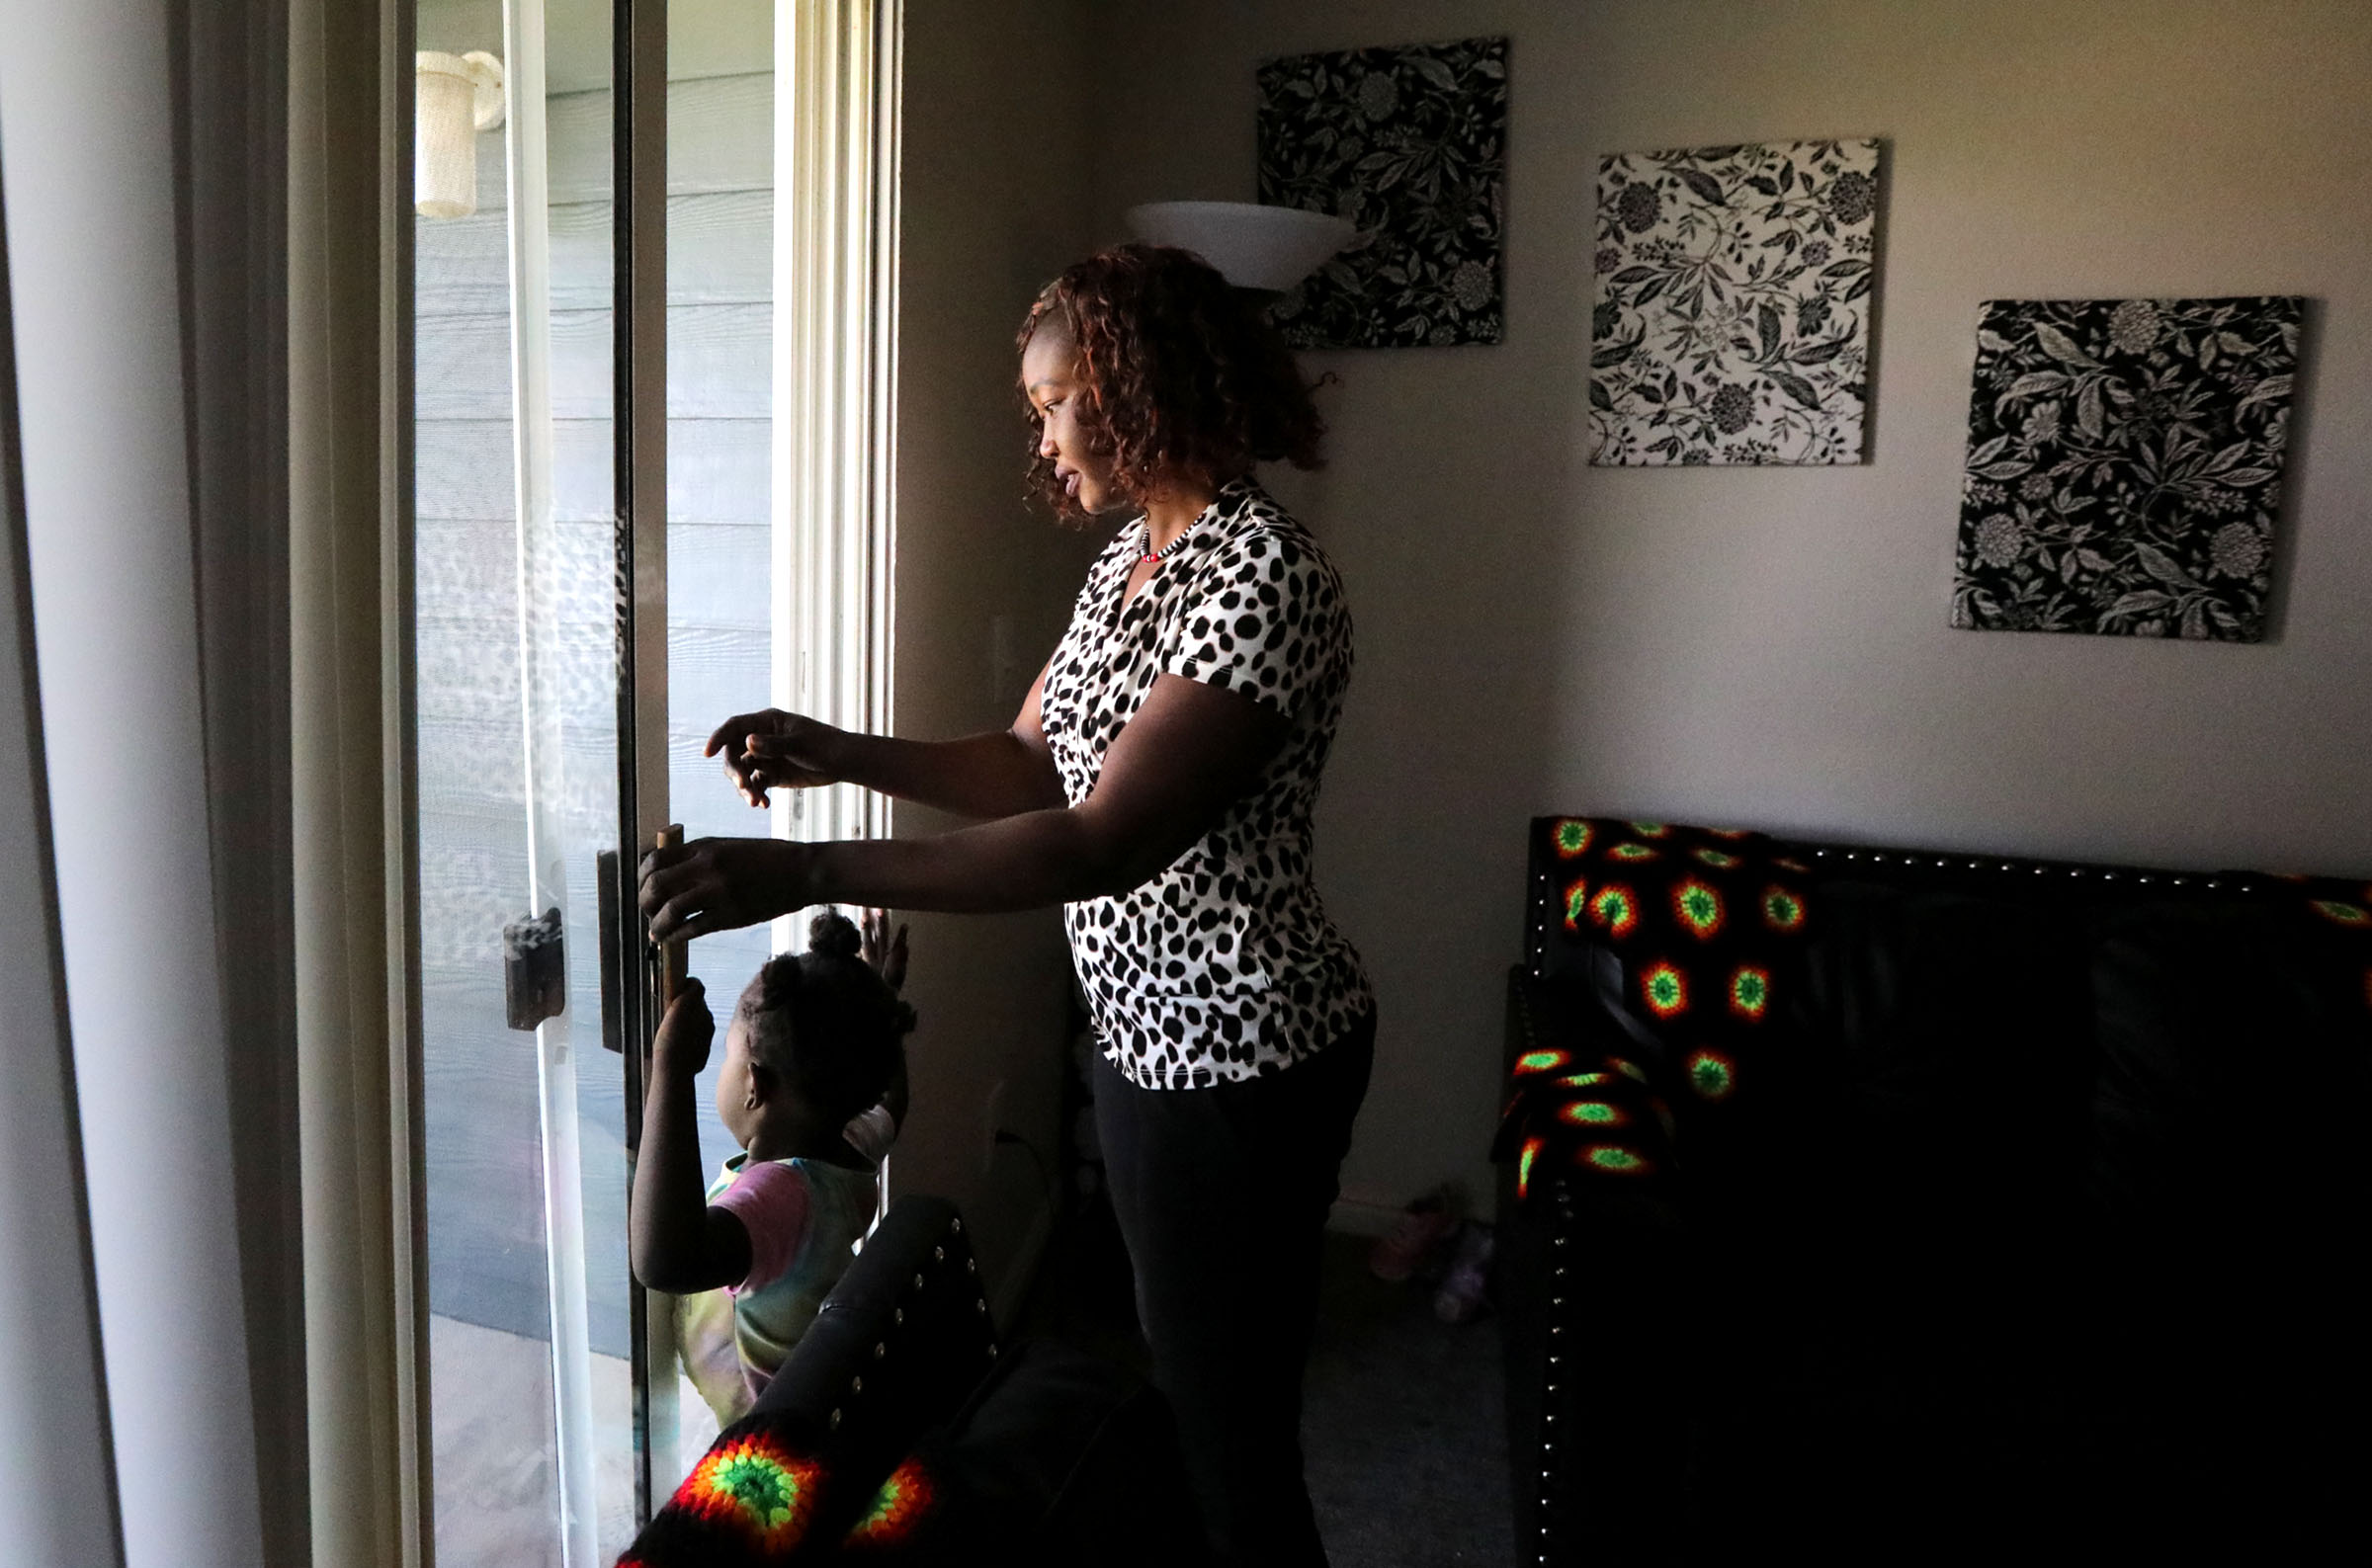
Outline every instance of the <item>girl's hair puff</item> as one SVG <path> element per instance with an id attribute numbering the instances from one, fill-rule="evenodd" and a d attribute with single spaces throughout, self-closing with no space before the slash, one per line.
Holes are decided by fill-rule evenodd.
<path id="1" fill-rule="evenodd" d="M 915 1013 L 863 958 L 859 929 L 843 915 L 827 910 L 812 917 L 805 953 L 780 953 L 767 961 L 740 995 L 733 1017 L 744 1026 L 753 1059 L 781 1076 L 791 1092 L 826 1124 L 837 1125 L 880 1102 L 895 1070 L 902 1036 L 914 1028 Z"/>

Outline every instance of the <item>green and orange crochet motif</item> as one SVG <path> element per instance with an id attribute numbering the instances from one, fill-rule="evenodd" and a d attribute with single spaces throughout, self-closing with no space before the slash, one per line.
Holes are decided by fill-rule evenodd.
<path id="1" fill-rule="evenodd" d="M 1663 1045 L 1656 1074 L 1630 1056 L 1612 1053 L 1582 1061 L 1562 1048 L 1529 1052 L 1515 1067 L 1498 1142 L 1499 1155 L 1517 1162 L 1519 1196 L 1528 1197 L 1543 1166 L 1566 1166 L 1624 1180 L 1657 1176 L 1672 1167 L 1675 1128 L 1689 1119 L 1688 1106 L 1723 1103 L 1739 1093 L 1787 968 L 1780 960 L 1807 930 L 1806 867 L 1759 834 L 1619 819 L 1564 818 L 1549 822 L 1546 862 L 1558 867 L 1561 925 L 1576 940 L 1605 945 L 1622 957 L 1635 1012 Z M 1656 1088 L 1676 1096 L 1684 1111 L 1676 1119 Z"/>
<path id="2" fill-rule="evenodd" d="M 885 1481 L 844 1529 L 816 1530 L 817 1512 L 829 1502 L 834 1478 L 827 1464 L 773 1432 L 771 1419 L 762 1411 L 723 1433 L 618 1563 L 617 1568 L 717 1568 L 812 1562 L 895 1561 L 939 1505 L 939 1489 L 923 1459 L 908 1457 Z M 849 1499 L 844 1496 L 834 1509 L 835 1518 L 847 1520 Z"/>
<path id="3" fill-rule="evenodd" d="M 2360 975 L 2360 996 L 2367 1010 L 2372 1012 L 2372 883 L 2354 884 L 2329 878 L 2303 881 L 2308 924 L 2315 932 L 2320 946 L 2331 951 L 2333 960 L 2345 964 L 2351 973 Z"/>
<path id="4" fill-rule="evenodd" d="M 1650 1089 L 1647 1072 L 1634 1061 L 1608 1054 L 1586 1062 L 1565 1048 L 1544 1048 L 1525 1053 L 1516 1063 L 1494 1157 L 1515 1160 L 1519 1199 L 1530 1199 L 1545 1162 L 1626 1179 L 1653 1176 L 1669 1166 L 1673 1121 L 1666 1104 Z"/>

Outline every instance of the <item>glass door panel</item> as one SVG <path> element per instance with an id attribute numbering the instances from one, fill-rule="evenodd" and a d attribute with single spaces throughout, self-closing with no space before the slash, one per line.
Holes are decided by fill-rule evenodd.
<path id="1" fill-rule="evenodd" d="M 766 836 L 772 825 L 725 784 L 719 762 L 701 755 L 708 736 L 724 716 L 772 706 L 772 549 L 770 463 L 772 435 L 774 0 L 706 0 L 672 5 L 669 17 L 666 342 L 668 465 L 666 637 L 669 811 L 688 836 Z M 688 949 L 688 971 L 702 980 L 720 1019 L 774 948 L 768 926 L 705 937 Z M 663 1494 L 715 1437 L 719 1425 L 691 1382 L 671 1366 L 654 1377 L 654 1399 L 673 1408 L 677 1432 L 674 1468 L 664 1474 L 654 1452 L 653 1488 Z M 713 1088 L 720 1051 L 695 1089 L 704 1167 L 713 1173 L 736 1148 L 716 1115 Z"/>
<path id="2" fill-rule="evenodd" d="M 652 977 L 632 900 L 632 865 L 671 815 L 691 836 L 768 833 L 700 750 L 720 718 L 779 701 L 783 538 L 776 471 L 775 0 L 418 0 L 423 168 L 457 144 L 430 145 L 431 74 L 501 70 L 502 120 L 459 139 L 475 158 L 474 202 L 447 202 L 416 222 L 418 693 L 434 1496 L 439 1562 L 589 1568 L 615 1560 L 652 1500 L 664 1500 L 718 1429 L 673 1353 L 674 1302 L 635 1287 L 628 1268 L 627 1203 Z M 721 1014 L 785 932 L 762 927 L 698 943 L 689 959 Z M 697 1091 L 704 1159 L 713 1170 L 734 1148 L 714 1114 L 714 1065 Z M 547 985 L 537 978 L 538 917 L 557 931 L 560 960 Z"/>
<path id="3" fill-rule="evenodd" d="M 595 855 L 619 845 L 617 655 L 614 625 L 611 8 L 608 0 L 421 0 L 422 144 L 429 143 L 437 74 L 457 59 L 502 75 L 500 121 L 466 137 L 476 163 L 474 211 L 416 220 L 417 570 L 421 866 L 432 1414 L 438 1560 L 452 1568 L 514 1562 L 588 1568 L 614 1560 L 635 1527 L 636 1461 L 627 1244 L 624 1058 L 603 1050 Z M 540 1007 L 534 977 L 506 976 L 506 962 L 534 946 L 531 918 L 555 910 L 561 962 Z"/>

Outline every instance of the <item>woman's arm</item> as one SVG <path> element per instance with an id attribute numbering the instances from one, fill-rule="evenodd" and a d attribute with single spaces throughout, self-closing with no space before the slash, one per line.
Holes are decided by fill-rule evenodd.
<path id="1" fill-rule="evenodd" d="M 772 787 L 805 787 L 843 782 L 967 817 L 992 819 L 1064 803 L 1060 784 L 1038 721 L 1043 669 L 1011 727 L 950 741 L 923 742 L 854 734 L 801 715 L 771 710 L 730 717 L 710 737 L 704 755 L 723 755 L 727 777 L 752 806 L 765 806 Z"/>
<path id="2" fill-rule="evenodd" d="M 631 1259 L 635 1277 L 645 1287 L 683 1295 L 738 1282 L 748 1275 L 751 1259 L 749 1236 L 741 1221 L 727 1210 L 710 1206 L 706 1200 L 693 1101 L 694 1079 L 707 1060 L 714 1028 L 701 982 L 688 979 L 662 1019 L 654 1044 L 631 1206 Z"/>
<path id="3" fill-rule="evenodd" d="M 917 839 L 803 844 L 786 841 L 710 839 L 644 857 L 640 902 L 655 941 L 695 937 L 763 920 L 819 902 L 874 903 L 905 909 L 979 912 L 1027 909 L 1128 890 L 1159 872 L 1218 822 L 1228 805 L 1247 790 L 1290 732 L 1287 717 L 1249 697 L 1171 674 L 1157 677 L 1143 705 L 1112 743 L 1094 791 L 1075 807 L 1031 810 L 942 835 Z"/>

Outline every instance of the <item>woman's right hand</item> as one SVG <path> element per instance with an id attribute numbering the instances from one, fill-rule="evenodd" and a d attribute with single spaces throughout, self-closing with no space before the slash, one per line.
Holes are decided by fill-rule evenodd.
<path id="1" fill-rule="evenodd" d="M 683 845 L 652 849 L 641 858 L 638 906 L 653 942 L 688 940 L 752 925 L 827 900 L 820 894 L 813 877 L 816 847 L 803 842 L 765 838 L 705 838 Z"/>
<path id="2" fill-rule="evenodd" d="M 724 771 L 735 788 L 753 808 L 769 805 L 768 789 L 813 787 L 841 782 L 834 757 L 847 732 L 799 714 L 770 709 L 730 717 L 709 737 L 703 756 L 722 755 Z"/>

